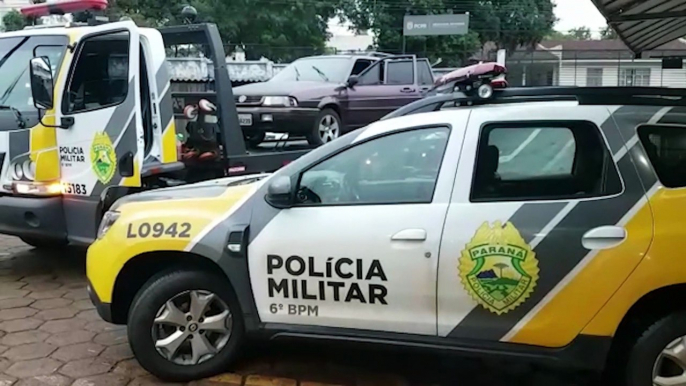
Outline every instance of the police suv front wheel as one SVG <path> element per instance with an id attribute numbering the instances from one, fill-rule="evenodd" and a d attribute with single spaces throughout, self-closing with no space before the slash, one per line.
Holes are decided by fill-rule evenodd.
<path id="1" fill-rule="evenodd" d="M 625 367 L 624 384 L 628 386 L 646 386 L 650 385 L 661 386 L 686 386 L 686 312 L 675 312 L 657 321 L 648 327 L 634 342 L 628 353 L 628 360 Z"/>
<path id="2" fill-rule="evenodd" d="M 218 275 L 200 271 L 176 270 L 159 274 L 148 281 L 136 296 L 130 310 L 128 324 L 129 341 L 133 352 L 143 368 L 159 378 L 168 381 L 184 382 L 212 376 L 223 372 L 237 355 L 244 333 L 243 321 L 236 297 L 226 279 Z"/>

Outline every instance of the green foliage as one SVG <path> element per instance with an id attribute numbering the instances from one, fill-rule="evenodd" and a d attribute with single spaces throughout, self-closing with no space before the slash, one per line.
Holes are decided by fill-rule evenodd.
<path id="1" fill-rule="evenodd" d="M 499 0 L 497 1 L 475 1 L 476 5 L 473 15 L 473 28 L 480 33 L 482 42 L 494 42 L 498 47 L 513 51 L 519 46 L 532 46 L 538 43 L 553 30 L 553 26 L 557 20 L 554 14 L 555 4 L 550 0 Z"/>
<path id="2" fill-rule="evenodd" d="M 341 15 L 353 24 L 356 29 L 361 30 L 369 29 L 376 34 L 376 44 L 381 51 L 402 52 L 402 23 L 404 14 L 419 14 L 470 13 L 470 31 L 467 35 L 459 36 L 406 37 L 406 52 L 410 53 L 427 54 L 432 61 L 440 57 L 447 66 L 460 65 L 483 45 L 488 42 L 496 43 L 497 48 L 505 48 L 511 51 L 521 45 L 528 46 L 538 43 L 550 32 L 556 20 L 554 16 L 554 5 L 551 0 L 466 0 L 462 1 L 446 0 L 341 0 Z"/>
<path id="3" fill-rule="evenodd" d="M 591 30 L 587 27 L 581 27 L 570 30 L 568 34 L 573 40 L 592 40 L 592 35 Z"/>
<path id="4" fill-rule="evenodd" d="M 601 40 L 614 40 L 619 38 L 618 34 L 617 33 L 610 25 L 607 26 L 601 30 Z"/>
<path id="5" fill-rule="evenodd" d="M 198 21 L 216 23 L 227 47 L 244 47 L 248 59 L 258 59 L 263 56 L 276 61 L 289 61 L 301 56 L 326 53 L 325 45 L 328 37 L 327 22 L 336 15 L 351 22 L 356 30 L 371 30 L 377 36 L 375 45 L 378 49 L 398 53 L 403 51 L 427 56 L 434 61 L 442 58 L 444 65 L 461 65 L 487 42 L 495 43 L 497 47 L 512 50 L 521 45 L 533 45 L 551 33 L 555 21 L 553 0 L 303 0 L 110 0 L 107 16 L 116 21 L 126 16 L 141 26 L 157 27 L 182 23 L 181 10 L 184 5 L 193 5 L 198 11 Z M 463 36 L 408 37 L 403 45 L 402 33 L 403 15 L 408 14 L 437 14 L 470 12 L 470 32 Z M 16 12 L 6 15 L 8 30 L 21 28 L 28 22 Z M 88 13 L 74 14 L 75 21 L 87 21 Z"/>
<path id="6" fill-rule="evenodd" d="M 302 56 L 323 53 L 328 36 L 327 29 L 327 21 L 335 15 L 337 10 L 335 0 L 290 0 L 286 1 L 264 0 L 195 0 L 190 3 L 197 8 L 200 20 L 216 23 L 223 38 L 230 46 L 245 45 L 247 59 L 258 59 L 262 56 L 278 61 L 289 61 Z"/>
<path id="7" fill-rule="evenodd" d="M 26 19 L 19 11 L 15 10 L 11 10 L 3 16 L 2 21 L 4 27 L 4 31 L 15 31 L 23 29 L 24 27 L 28 25 L 28 21 Z"/>
<path id="8" fill-rule="evenodd" d="M 574 40 L 574 38 L 570 35 L 566 33 L 555 30 L 552 30 L 545 38 L 545 40 L 562 41 Z"/>

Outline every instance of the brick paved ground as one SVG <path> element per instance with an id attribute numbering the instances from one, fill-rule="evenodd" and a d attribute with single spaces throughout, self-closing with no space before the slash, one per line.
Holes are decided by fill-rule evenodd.
<path id="1" fill-rule="evenodd" d="M 136 362 L 128 346 L 125 328 L 108 324 L 99 319 L 87 296 L 83 252 L 75 250 L 41 252 L 31 249 L 16 239 L 0 236 L 0 386 L 49 386 L 150 385 L 163 384 L 146 373 Z M 485 362 L 470 360 L 450 355 L 412 351 L 325 345 L 253 344 L 231 373 L 191 384 L 195 386 L 213 385 L 278 386 L 313 386 L 325 384 L 352 385 L 489 385 L 566 386 L 590 384 L 592 378 L 579 374 L 564 374 L 503 362 Z"/>

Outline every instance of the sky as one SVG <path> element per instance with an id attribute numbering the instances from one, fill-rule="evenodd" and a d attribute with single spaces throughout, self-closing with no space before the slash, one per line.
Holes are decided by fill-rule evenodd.
<path id="1" fill-rule="evenodd" d="M 559 20 L 555 27 L 556 30 L 564 32 L 568 31 L 573 28 L 586 27 L 590 28 L 592 32 L 597 33 L 608 24 L 600 13 L 591 0 L 554 0 L 557 6 L 555 10 L 556 15 Z"/>
<path id="2" fill-rule="evenodd" d="M 598 34 L 601 29 L 606 26 L 606 21 L 594 5 L 591 0 L 552 0 L 557 4 L 556 11 L 556 15 L 559 20 L 554 29 L 565 32 L 571 29 L 581 27 L 589 27 L 594 34 Z M 353 33 L 349 31 L 336 20 L 332 20 L 330 24 L 330 31 L 335 35 L 352 35 Z"/>

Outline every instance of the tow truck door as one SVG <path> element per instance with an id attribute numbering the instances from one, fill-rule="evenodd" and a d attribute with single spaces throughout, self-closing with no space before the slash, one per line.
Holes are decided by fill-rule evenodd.
<path id="1" fill-rule="evenodd" d="M 57 131 L 57 139 L 60 155 L 61 180 L 64 186 L 65 205 L 68 233 L 76 238 L 95 236 L 91 226 L 78 225 L 93 223 L 83 218 L 97 218 L 96 207 L 101 194 L 108 186 L 140 186 L 140 171 L 144 150 L 139 78 L 140 42 L 139 32 L 133 22 L 127 21 L 93 27 L 73 41 L 73 54 L 68 56 L 64 67 L 69 72 L 58 81 L 61 96 L 58 117 L 63 122 L 73 121 L 70 128 Z"/>

